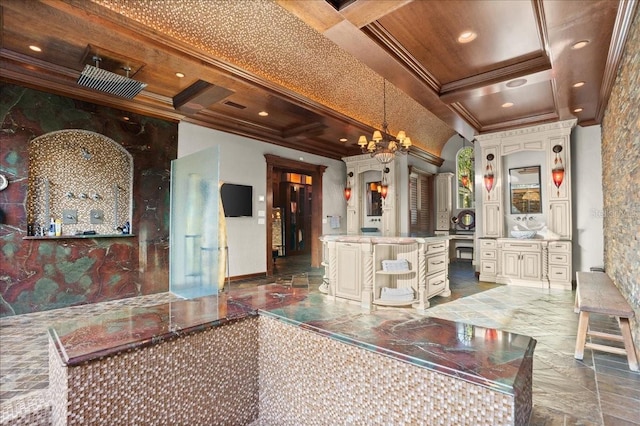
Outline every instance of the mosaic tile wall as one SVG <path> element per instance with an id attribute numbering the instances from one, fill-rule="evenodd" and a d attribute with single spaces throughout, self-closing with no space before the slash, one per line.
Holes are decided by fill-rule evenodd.
<path id="1" fill-rule="evenodd" d="M 261 315 L 260 322 L 260 417 L 258 425 L 350 424 L 383 425 L 394 424 L 469 425 L 527 424 L 531 411 L 531 396 L 521 392 L 517 402 L 510 396 L 428 370 L 420 368 L 371 352 L 341 343 Z"/>
<path id="2" fill-rule="evenodd" d="M 629 36 L 622 61 L 605 114 L 602 126 L 602 157 L 604 208 L 604 244 L 606 272 L 614 281 L 635 311 L 635 317 L 632 321 L 632 334 L 637 353 L 640 354 L 640 192 L 640 120 L 640 8 L 637 9 Z"/>
<path id="3" fill-rule="evenodd" d="M 116 142 L 97 133 L 80 130 L 63 130 L 45 134 L 31 141 L 29 149 L 29 183 L 27 217 L 29 222 L 46 226 L 52 218 L 65 222 L 65 210 L 76 211 L 72 215 L 78 223 L 66 223 L 62 225 L 62 235 L 73 235 L 77 232 L 94 231 L 99 234 L 116 234 L 121 232 L 116 229 L 131 219 L 131 193 L 133 166 L 131 156 Z M 103 223 L 92 223 L 98 215 Z"/>
<path id="4" fill-rule="evenodd" d="M 258 416 L 258 317 L 251 317 L 142 349 L 113 356 L 72 368 L 65 368 L 58 358 L 54 348 L 50 345 L 50 388 L 52 399 L 52 425 L 59 425 L 239 425 L 252 423 Z"/>
<path id="5" fill-rule="evenodd" d="M 177 124 L 9 84 L 3 84 L 0 91 L 0 108 L 2 127 L 0 134 L 0 172 L 9 178 L 9 187 L 0 193 L 0 209 L 4 212 L 5 220 L 0 225 L 0 316 L 4 316 L 43 311 L 62 307 L 113 300 L 168 291 L 168 275 L 170 163 L 177 155 Z M 50 240 L 22 240 L 27 235 L 29 174 L 29 143 L 37 137 L 65 129 L 78 129 L 99 134 L 118 142 L 133 158 L 133 217 L 130 219 L 136 237 Z M 52 154 L 52 162 L 58 158 Z"/>

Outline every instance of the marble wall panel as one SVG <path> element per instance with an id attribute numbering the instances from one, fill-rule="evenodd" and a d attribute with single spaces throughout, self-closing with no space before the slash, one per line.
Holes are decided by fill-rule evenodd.
<path id="1" fill-rule="evenodd" d="M 168 275 L 170 162 L 177 157 L 177 123 L 160 120 L 5 83 L 0 90 L 0 119 L 2 123 L 0 134 L 0 170 L 10 181 L 9 187 L 0 193 L 0 209 L 5 215 L 0 227 L 0 316 L 22 314 L 87 303 L 92 303 L 168 291 Z M 26 240 L 29 169 L 28 147 L 31 140 L 48 133 L 66 129 L 79 129 L 103 135 L 117 142 L 132 155 L 134 164 L 133 183 L 133 211 L 131 221 L 135 233 L 135 237 L 50 240 Z"/>

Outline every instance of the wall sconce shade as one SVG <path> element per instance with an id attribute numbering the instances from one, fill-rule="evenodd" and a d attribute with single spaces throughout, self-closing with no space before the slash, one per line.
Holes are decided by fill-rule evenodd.
<path id="1" fill-rule="evenodd" d="M 552 171 L 552 179 L 557 189 L 557 194 L 559 197 L 559 189 L 562 183 L 564 178 L 565 170 L 562 160 L 559 154 L 563 149 L 561 145 L 555 145 L 553 148 L 553 152 L 556 153 L 556 157 L 554 161 L 554 165 Z"/>
<path id="2" fill-rule="evenodd" d="M 391 170 L 387 167 L 385 167 L 382 172 L 382 179 L 381 184 L 379 188 L 379 192 L 380 192 L 382 198 L 385 199 L 388 193 L 388 188 L 389 186 L 386 180 L 386 174 Z"/>
<path id="3" fill-rule="evenodd" d="M 469 179 L 468 175 L 461 175 L 460 181 L 461 181 L 462 186 L 466 188 L 469 183 Z"/>

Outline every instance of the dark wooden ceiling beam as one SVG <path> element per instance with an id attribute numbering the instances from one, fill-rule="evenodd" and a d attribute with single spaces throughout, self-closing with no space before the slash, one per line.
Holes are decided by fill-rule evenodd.
<path id="1" fill-rule="evenodd" d="M 324 124 L 319 122 L 310 122 L 312 123 L 307 123 L 294 127 L 288 128 L 283 130 L 281 134 L 283 139 L 287 139 L 303 135 L 307 136 L 321 134 L 328 127 Z"/>
<path id="2" fill-rule="evenodd" d="M 173 105 L 177 110 L 187 114 L 194 114 L 232 95 L 234 91 L 221 86 L 217 86 L 203 80 L 197 80 L 197 81 L 173 97 Z"/>
<path id="3" fill-rule="evenodd" d="M 340 14 L 351 23 L 358 28 L 362 28 L 415 0 L 378 0 L 374 1 L 362 0 L 355 0 L 339 10 Z"/>

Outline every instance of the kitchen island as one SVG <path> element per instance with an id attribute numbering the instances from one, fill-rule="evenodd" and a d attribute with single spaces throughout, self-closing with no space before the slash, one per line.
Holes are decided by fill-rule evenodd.
<path id="1" fill-rule="evenodd" d="M 294 425 L 317 424 L 502 424 L 527 425 L 532 407 L 532 359 L 536 341 L 526 336 L 423 316 L 411 311 L 388 310 L 370 311 L 354 304 L 340 302 L 309 290 L 272 284 L 196 299 L 179 301 L 145 308 L 130 308 L 77 322 L 55 324 L 50 330 L 50 392 L 52 396 L 52 425 L 172 424 L 271 424 Z"/>
<path id="2" fill-rule="evenodd" d="M 429 305 L 428 299 L 435 296 L 450 296 L 448 272 L 449 256 L 449 236 L 406 236 L 390 237 L 359 235 L 325 235 L 320 238 L 323 244 L 323 264 L 325 271 L 326 292 L 332 297 L 359 302 L 363 308 L 372 309 L 375 305 L 384 306 L 411 306 L 422 313 Z"/>

